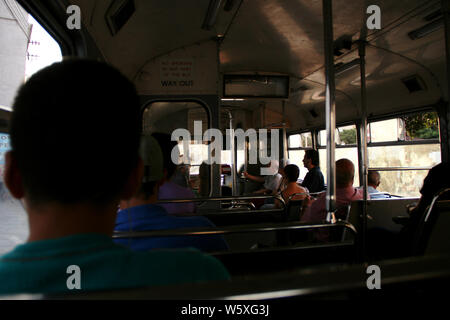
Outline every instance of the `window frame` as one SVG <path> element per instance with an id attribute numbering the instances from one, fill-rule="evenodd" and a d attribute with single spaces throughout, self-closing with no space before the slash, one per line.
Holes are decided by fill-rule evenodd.
<path id="1" fill-rule="evenodd" d="M 207 128 L 201 128 L 204 130 L 210 129 L 212 126 L 212 112 L 207 102 L 203 100 L 198 98 L 186 97 L 154 97 L 145 100 L 141 104 L 141 119 L 142 125 L 141 132 L 143 132 L 144 128 L 143 124 L 144 120 L 144 114 L 145 110 L 151 106 L 151 104 L 160 102 L 177 103 L 181 103 L 185 102 L 186 103 L 191 102 L 196 103 L 203 108 L 206 113 L 208 122 L 207 124 Z M 208 196 L 211 197 L 213 190 L 214 179 L 213 172 L 213 166 L 210 166 L 210 179 Z M 191 131 L 191 142 L 195 141 L 193 133 Z M 189 164 L 191 167 L 196 166 L 200 167 L 200 165 L 193 165 Z M 200 174 L 196 175 L 200 177 Z"/>

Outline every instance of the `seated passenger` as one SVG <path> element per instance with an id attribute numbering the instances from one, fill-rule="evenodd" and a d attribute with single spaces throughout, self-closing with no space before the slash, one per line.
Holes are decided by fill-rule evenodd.
<path id="1" fill-rule="evenodd" d="M 177 165 L 174 173 L 170 179 L 170 181 L 187 189 L 190 185 L 189 180 L 189 167 L 190 166 L 183 163 L 178 165 Z"/>
<path id="2" fill-rule="evenodd" d="M 263 195 L 264 194 L 271 194 L 276 193 L 281 183 L 282 177 L 278 172 L 279 164 L 277 160 L 271 160 L 267 166 L 265 166 L 269 168 L 270 175 L 260 176 L 252 175 L 247 172 L 243 172 L 244 176 L 249 179 L 256 182 L 264 183 L 262 188 L 252 193 L 256 195 L 259 194 Z"/>
<path id="3" fill-rule="evenodd" d="M 177 148 L 177 143 L 171 140 L 171 136 L 163 133 L 152 133 L 153 137 L 157 140 L 163 153 L 164 181 L 159 190 L 158 198 L 159 200 L 178 199 L 185 199 L 196 198 L 195 193 L 189 188 L 183 187 L 171 180 L 178 166 L 172 162 L 171 154 L 174 147 Z M 170 214 L 192 214 L 196 212 L 196 206 L 195 202 L 189 202 L 187 203 L 164 203 L 158 204 L 161 206 Z"/>
<path id="4" fill-rule="evenodd" d="M 290 196 L 291 196 L 297 193 L 303 193 L 303 195 L 295 195 L 292 200 L 302 200 L 307 197 L 307 193 L 306 189 L 302 187 L 297 184 L 297 180 L 299 175 L 299 169 L 297 165 L 293 164 L 290 164 L 285 167 L 283 171 L 287 181 L 286 187 L 281 194 L 286 204 L 288 204 Z"/>
<path id="5" fill-rule="evenodd" d="M 247 196 L 252 194 L 256 191 L 261 189 L 264 183 L 263 179 L 262 182 L 256 181 L 249 179 L 246 178 L 244 172 L 246 172 L 251 175 L 256 176 L 260 176 L 261 165 L 259 164 L 250 164 L 250 162 L 247 166 L 243 165 L 241 167 L 239 171 L 239 176 L 241 177 L 240 182 L 241 186 L 240 187 L 240 193 L 241 195 L 245 195 Z"/>
<path id="6" fill-rule="evenodd" d="M 337 209 L 344 207 L 351 203 L 353 201 L 363 199 L 363 191 L 353 187 L 355 169 L 353 163 L 347 159 L 341 159 L 336 162 L 336 205 Z M 327 216 L 326 205 L 326 192 L 322 192 L 318 196 L 316 200 L 312 200 L 302 217 L 300 221 L 313 223 L 325 220 Z M 326 240 L 326 232 L 320 232 L 319 240 Z M 335 217 L 342 219 L 345 217 L 339 216 Z"/>
<path id="7" fill-rule="evenodd" d="M 150 135 L 142 136 L 140 154 L 144 164 L 144 173 L 143 182 L 137 193 L 130 200 L 122 201 L 120 205 L 121 209 L 118 213 L 116 221 L 115 231 L 126 231 L 159 230 L 183 228 L 208 227 L 215 227 L 215 225 L 206 218 L 198 216 L 194 217 L 181 217 L 171 216 L 160 206 L 154 204 L 158 199 L 158 190 L 163 180 L 163 157 L 162 152 L 156 140 Z M 219 251 L 228 250 L 228 246 L 222 236 L 173 236 L 169 237 L 127 238 L 115 239 L 115 242 L 126 246 L 134 250 L 138 250 L 143 251 L 158 248 L 180 248 L 193 247 L 205 251 Z"/>
<path id="8" fill-rule="evenodd" d="M 377 188 L 379 186 L 381 178 L 379 172 L 374 170 L 369 170 L 368 175 L 368 192 L 370 196 L 371 199 L 375 199 L 390 198 L 388 194 L 378 191 Z"/>
<path id="9" fill-rule="evenodd" d="M 314 193 L 323 191 L 325 189 L 324 178 L 319 166 L 319 152 L 313 149 L 308 149 L 310 150 L 306 150 L 303 161 L 304 167 L 308 169 L 308 172 L 302 182 L 302 186 L 306 188 L 310 193 Z"/>
<path id="10" fill-rule="evenodd" d="M 19 245 L 12 251 L 0 257 L 0 294 L 27 293 L 74 293 L 69 289 L 99 290 L 173 284 L 225 279 L 230 277 L 220 261 L 194 249 L 156 251 L 147 253 L 135 252 L 114 243 L 111 237 L 113 230 L 119 201 L 129 199 L 136 191 L 142 179 L 143 165 L 138 153 L 141 124 L 139 99 L 134 86 L 128 79 L 111 66 L 95 61 L 70 59 L 43 69 L 31 77 L 20 89 L 14 103 L 10 127 L 12 149 L 6 155 L 6 166 L 4 180 L 13 197 L 24 201 L 29 221 L 29 237 L 26 243 Z"/>
<path id="11" fill-rule="evenodd" d="M 427 208 L 431 203 L 435 195 L 440 191 L 446 188 L 450 188 L 450 162 L 442 162 L 431 169 L 426 177 L 425 177 L 422 188 L 420 189 L 421 197 L 417 205 L 409 211 L 410 217 L 403 230 L 402 231 L 402 236 L 406 245 L 410 243 L 416 231 L 422 216 Z M 449 199 L 445 195 L 443 199 Z"/>

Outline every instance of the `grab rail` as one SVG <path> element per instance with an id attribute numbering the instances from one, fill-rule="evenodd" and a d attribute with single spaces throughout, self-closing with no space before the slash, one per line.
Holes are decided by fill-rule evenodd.
<path id="1" fill-rule="evenodd" d="M 190 228 L 166 230 L 138 231 L 133 231 L 131 232 L 127 231 L 119 232 L 115 231 L 112 237 L 115 239 L 122 238 L 160 237 L 173 236 L 187 236 L 210 235 L 220 235 L 236 233 L 256 232 L 260 232 L 284 230 L 293 230 L 310 229 L 342 227 L 351 231 L 355 235 L 357 234 L 357 230 L 352 224 L 341 220 L 339 220 L 335 223 L 331 224 L 327 222 L 316 223 L 296 222 L 269 224 L 256 224 L 240 226 L 205 228 Z"/>
<path id="2" fill-rule="evenodd" d="M 256 195 L 254 196 L 233 196 L 221 197 L 199 198 L 194 198 L 172 199 L 157 199 L 159 200 L 155 203 L 157 204 L 162 203 L 182 203 L 197 202 L 220 201 L 237 201 L 246 200 L 263 199 L 267 199 L 274 198 L 280 201 L 283 205 L 283 210 L 286 206 L 284 199 L 281 196 L 277 195 L 262 195 L 260 196 Z"/>

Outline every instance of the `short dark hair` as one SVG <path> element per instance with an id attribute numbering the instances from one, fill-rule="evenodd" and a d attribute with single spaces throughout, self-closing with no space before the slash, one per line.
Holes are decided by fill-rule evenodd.
<path id="1" fill-rule="evenodd" d="M 57 202 L 66 204 L 75 203 L 84 203 L 105 204 L 118 199 L 132 170 L 137 164 L 141 128 L 139 100 L 134 85 L 116 69 L 104 63 L 83 59 L 70 59 L 42 69 L 31 77 L 19 90 L 14 102 L 10 128 L 12 152 L 21 173 L 26 196 L 32 203 Z"/>
<path id="2" fill-rule="evenodd" d="M 315 166 L 319 166 L 320 162 L 319 156 L 319 152 L 317 150 L 313 149 L 309 149 L 305 151 L 305 154 L 308 159 L 311 159 L 312 164 Z"/>
<path id="3" fill-rule="evenodd" d="M 165 170 L 166 168 L 167 174 L 167 179 L 169 179 L 174 173 L 176 169 L 177 165 L 173 162 L 171 157 L 172 149 L 176 146 L 178 145 L 176 141 L 172 141 L 171 139 L 171 135 L 164 133 L 155 132 L 152 135 L 158 142 L 161 148 L 161 149 L 163 156 L 163 166 Z"/>
<path id="4" fill-rule="evenodd" d="M 371 185 L 378 186 L 380 182 L 380 173 L 378 171 L 374 170 L 369 170 L 368 173 L 368 185 Z"/>
<path id="5" fill-rule="evenodd" d="M 297 165 L 293 164 L 290 164 L 284 167 L 284 169 L 285 176 L 286 176 L 289 182 L 296 182 L 298 178 L 299 174 L 299 168 Z"/>

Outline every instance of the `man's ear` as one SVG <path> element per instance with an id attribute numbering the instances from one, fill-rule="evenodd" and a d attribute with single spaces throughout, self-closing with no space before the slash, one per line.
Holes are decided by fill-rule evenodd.
<path id="1" fill-rule="evenodd" d="M 17 165 L 17 162 L 12 151 L 8 151 L 5 155 L 5 169 L 3 178 L 6 186 L 9 190 L 12 196 L 17 199 L 22 199 L 25 193 L 23 185 L 22 176 Z"/>
<path id="2" fill-rule="evenodd" d="M 142 183 L 144 168 L 143 162 L 140 156 L 138 158 L 137 164 L 132 170 L 127 180 L 120 198 L 122 199 L 120 200 L 127 200 L 131 198 L 131 197 L 135 195 Z"/>

